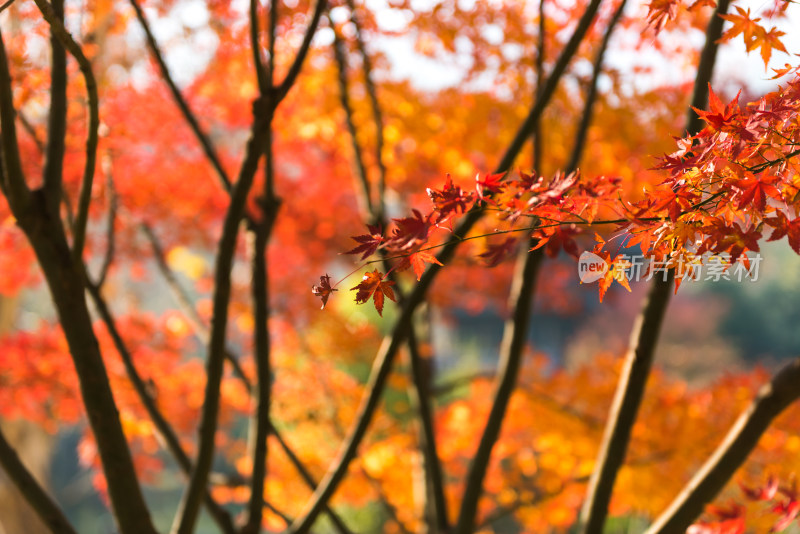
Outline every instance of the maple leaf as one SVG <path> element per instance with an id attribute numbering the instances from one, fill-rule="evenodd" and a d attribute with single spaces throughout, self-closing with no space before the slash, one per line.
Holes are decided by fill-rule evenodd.
<path id="1" fill-rule="evenodd" d="M 760 45 L 761 50 L 760 54 L 764 63 L 766 72 L 771 55 L 773 49 L 774 49 L 787 53 L 784 45 L 780 40 L 781 35 L 782 36 L 786 34 L 782 31 L 778 31 L 776 27 L 772 27 L 769 32 L 764 31 L 761 27 L 755 42 L 756 46 Z"/>
<path id="2" fill-rule="evenodd" d="M 330 276 L 326 274 L 320 277 L 320 285 L 312 285 L 312 293 L 316 296 L 321 297 L 322 301 L 321 309 L 324 309 L 327 303 L 328 299 L 330 295 L 333 291 L 339 291 L 336 289 L 331 287 L 330 282 Z"/>
<path id="3" fill-rule="evenodd" d="M 473 194 L 464 192 L 460 186 L 454 185 L 449 174 L 447 174 L 445 184 L 443 190 L 437 190 L 430 188 L 426 190 L 430 198 L 434 205 L 434 208 L 439 214 L 436 221 L 438 223 L 444 221 L 452 214 L 464 213 L 468 209 L 469 205 L 473 200 Z"/>
<path id="4" fill-rule="evenodd" d="M 476 177 L 476 189 L 477 195 L 480 200 L 484 200 L 488 196 L 483 192 L 487 191 L 490 193 L 497 193 L 503 190 L 507 185 L 501 181 L 505 178 L 506 173 L 498 173 L 494 174 L 487 174 L 482 181 L 479 174 Z"/>
<path id="5" fill-rule="evenodd" d="M 770 531 L 771 532 L 780 532 L 787 528 L 797 517 L 800 512 L 800 502 L 794 499 L 790 499 L 788 500 L 777 504 L 772 507 L 771 511 L 780 515 L 779 519 L 774 523 Z"/>
<path id="6" fill-rule="evenodd" d="M 750 8 L 745 10 L 736 5 L 737 14 L 720 15 L 720 17 L 733 24 L 718 40 L 717 43 L 723 43 L 743 33 L 743 36 L 745 45 L 748 52 L 754 49 L 755 45 L 753 44 L 756 40 L 759 29 L 764 30 L 757 23 L 761 18 L 750 19 Z"/>
<path id="7" fill-rule="evenodd" d="M 747 498 L 754 501 L 772 500 L 778 491 L 778 479 L 772 476 L 770 476 L 767 481 L 766 485 L 762 487 L 751 488 L 741 483 L 739 483 L 740 488 Z"/>
<path id="8" fill-rule="evenodd" d="M 708 86 L 709 92 L 709 112 L 692 107 L 699 117 L 715 130 L 720 131 L 727 125 L 731 124 L 733 120 L 739 112 L 738 99 L 740 94 L 737 94 L 731 102 L 724 106 L 709 84 Z"/>
<path id="9" fill-rule="evenodd" d="M 367 226 L 369 233 L 358 236 L 350 237 L 360 244 L 344 254 L 357 254 L 362 253 L 360 260 L 362 261 L 376 252 L 383 241 L 382 231 L 379 225 L 369 225 Z"/>
<path id="10" fill-rule="evenodd" d="M 390 286 L 394 285 L 394 281 L 388 281 L 384 280 L 384 275 L 377 270 L 371 272 L 365 273 L 360 283 L 351 289 L 351 291 L 357 291 L 355 299 L 356 303 L 361 304 L 365 303 L 372 297 L 376 311 L 381 317 L 384 303 L 384 295 L 391 300 L 397 302 L 394 293 Z"/>
<path id="11" fill-rule="evenodd" d="M 748 172 L 743 180 L 732 180 L 731 185 L 738 190 L 739 202 L 737 208 L 741 210 L 744 207 L 752 203 L 756 210 L 763 211 L 766 205 L 766 194 L 779 201 L 782 200 L 780 192 L 773 184 L 779 179 L 775 176 L 764 176 L 757 178 Z"/>
<path id="12" fill-rule="evenodd" d="M 743 230 L 739 224 L 734 222 L 730 227 L 723 221 L 719 219 L 714 219 L 709 226 L 702 228 L 709 236 L 709 240 L 701 248 L 709 249 L 716 253 L 725 252 L 729 252 L 731 259 L 731 263 L 735 262 L 746 250 L 752 250 L 757 252 L 760 250 L 758 242 L 762 235 L 755 226 L 747 231 Z M 746 264 L 750 263 L 745 260 Z"/>
<path id="13" fill-rule="evenodd" d="M 402 259 L 395 269 L 398 271 L 402 271 L 412 267 L 418 281 L 419 281 L 425 270 L 425 263 L 428 263 L 442 265 L 436 257 L 427 251 L 419 251 L 409 255 Z"/>
<path id="14" fill-rule="evenodd" d="M 777 211 L 775 217 L 765 219 L 764 222 L 774 228 L 774 229 L 767 241 L 774 241 L 788 235 L 789 246 L 798 254 L 800 254 L 800 216 L 790 221 L 782 211 Z"/>
<path id="15" fill-rule="evenodd" d="M 417 210 L 412 209 L 413 217 L 408 217 L 400 219 L 393 219 L 397 227 L 394 229 L 392 237 L 387 243 L 387 247 L 399 251 L 404 251 L 427 242 L 432 223 L 433 213 L 425 217 Z"/>
<path id="16" fill-rule="evenodd" d="M 572 224 L 568 226 L 553 226 L 540 229 L 534 234 L 538 239 L 537 244 L 530 250 L 535 250 L 546 245 L 545 251 L 549 257 L 555 258 L 561 249 L 577 259 L 580 257 L 577 244 L 572 237 L 580 233 L 576 225 Z"/>
<path id="17" fill-rule="evenodd" d="M 653 27 L 657 35 L 663 28 L 667 21 L 675 18 L 680 0 L 652 0 L 648 6 L 648 25 Z"/>
<path id="18" fill-rule="evenodd" d="M 496 244 L 491 244 L 487 246 L 487 251 L 480 254 L 477 256 L 484 259 L 488 267 L 495 267 L 513 251 L 517 242 L 516 238 L 506 238 L 502 243 Z"/>

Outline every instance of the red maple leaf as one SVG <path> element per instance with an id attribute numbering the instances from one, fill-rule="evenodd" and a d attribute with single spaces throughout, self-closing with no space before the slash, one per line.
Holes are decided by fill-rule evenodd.
<path id="1" fill-rule="evenodd" d="M 386 246 L 391 249 L 398 251 L 404 251 L 423 244 L 427 242 L 429 233 L 432 225 L 431 221 L 433 214 L 423 217 L 419 210 L 412 210 L 414 216 L 400 219 L 393 219 L 396 225 L 392 236 L 387 242 Z"/>
<path id="2" fill-rule="evenodd" d="M 553 226 L 542 228 L 534 233 L 534 237 L 538 238 L 538 243 L 530 250 L 534 250 L 546 246 L 545 251 L 549 257 L 555 258 L 562 249 L 575 258 L 578 259 L 580 255 L 577 244 L 572 237 L 580 233 L 576 225 L 572 224 L 568 226 Z"/>
<path id="3" fill-rule="evenodd" d="M 453 214 L 464 213 L 469 207 L 473 200 L 473 194 L 464 192 L 462 188 L 453 184 L 451 177 L 447 174 L 445 184 L 443 190 L 436 190 L 431 188 L 427 188 L 427 192 L 434 205 L 434 208 L 439 214 L 436 220 L 437 223 L 444 221 Z"/>
<path id="4" fill-rule="evenodd" d="M 797 517 L 800 512 L 800 502 L 794 499 L 789 499 L 774 505 L 771 509 L 771 511 L 780 515 L 779 519 L 774 523 L 771 529 L 771 532 L 779 532 L 787 528 Z"/>
<path id="5" fill-rule="evenodd" d="M 480 254 L 477 256 L 484 259 L 488 267 L 493 267 L 499 264 L 504 259 L 514 250 L 517 240 L 513 238 L 506 238 L 502 243 L 496 244 L 491 244 L 487 246 L 487 251 Z"/>
<path id="6" fill-rule="evenodd" d="M 800 254 L 800 216 L 790 221 L 783 212 L 777 211 L 775 217 L 765 219 L 765 223 L 775 228 L 767 241 L 774 241 L 788 235 L 788 240 L 791 247 L 797 254 Z"/>
<path id="7" fill-rule="evenodd" d="M 344 254 L 356 254 L 363 253 L 360 259 L 362 261 L 376 252 L 383 241 L 382 231 L 379 225 L 369 225 L 367 226 L 369 233 L 358 236 L 350 237 L 360 244 Z"/>
<path id="8" fill-rule="evenodd" d="M 506 177 L 506 173 L 499 173 L 495 174 L 487 174 L 482 181 L 479 174 L 476 177 L 476 191 L 479 199 L 484 200 L 487 196 L 484 191 L 491 193 L 496 193 L 501 191 L 505 188 L 506 184 L 501 181 Z"/>
<path id="9" fill-rule="evenodd" d="M 755 208 L 759 211 L 763 211 L 766 205 L 766 196 L 768 195 L 777 200 L 782 201 L 780 191 L 772 184 L 779 179 L 775 176 L 763 176 L 757 179 L 752 173 L 747 173 L 744 179 L 740 180 L 731 181 L 731 185 L 737 190 L 739 202 L 737 208 L 742 209 L 746 206 L 752 203 Z"/>
<path id="10" fill-rule="evenodd" d="M 372 297 L 375 308 L 381 317 L 384 303 L 384 296 L 396 302 L 395 296 L 391 286 L 394 282 L 384 280 L 384 275 L 377 270 L 371 272 L 365 273 L 360 284 L 350 289 L 357 291 L 355 299 L 357 304 L 362 304 L 367 302 Z"/>
<path id="11" fill-rule="evenodd" d="M 766 484 L 762 487 L 751 488 L 741 483 L 739 484 L 740 488 L 747 498 L 754 501 L 770 500 L 774 498 L 778 490 L 778 479 L 772 476 L 771 475 L 768 479 Z"/>
<path id="12" fill-rule="evenodd" d="M 725 126 L 730 125 L 739 113 L 739 108 L 738 103 L 739 93 L 728 105 L 723 105 L 709 83 L 708 87 L 709 91 L 709 112 L 692 107 L 699 117 L 707 123 L 712 128 L 718 131 L 722 130 Z"/>
<path id="13" fill-rule="evenodd" d="M 316 296 L 321 297 L 322 301 L 321 309 L 324 309 L 327 303 L 328 299 L 330 295 L 333 291 L 337 291 L 337 289 L 331 287 L 330 282 L 330 276 L 326 274 L 320 277 L 320 285 L 312 285 L 312 293 Z"/>

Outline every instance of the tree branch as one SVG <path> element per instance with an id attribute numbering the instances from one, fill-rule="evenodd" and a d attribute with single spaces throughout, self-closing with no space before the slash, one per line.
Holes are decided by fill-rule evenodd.
<path id="1" fill-rule="evenodd" d="M 106 155 L 108 159 L 108 168 L 105 168 L 106 176 L 107 189 L 109 197 L 109 205 L 107 217 L 107 232 L 106 230 L 107 242 L 106 251 L 104 255 L 97 281 L 98 287 L 102 287 L 106 279 L 115 254 L 115 225 L 118 207 L 118 199 L 113 180 L 110 168 L 111 167 L 110 156 Z"/>
<path id="2" fill-rule="evenodd" d="M 606 30 L 594 61 L 592 78 L 588 88 L 581 120 L 575 135 L 575 143 L 567 169 L 574 170 L 578 168 L 583 151 L 589 128 L 592 118 L 592 110 L 597 97 L 597 86 L 600 74 L 601 74 L 606 51 L 612 35 L 624 11 L 628 0 L 622 0 L 613 15 Z"/>
<path id="3" fill-rule="evenodd" d="M 312 498 L 302 516 L 295 521 L 291 530 L 298 534 L 307 533 L 323 506 L 331 496 L 347 471 L 375 411 L 396 354 L 408 334 L 413 313 L 423 300 L 430 286 L 442 267 L 434 264 L 428 268 L 410 294 L 390 335 L 385 337 L 376 357 L 354 424 L 334 463 Z M 502 158 L 494 173 L 504 172 L 509 169 L 518 155 L 525 141 L 530 135 L 532 126 L 540 116 L 550 99 L 570 60 L 576 51 L 599 7 L 601 0 L 592 0 L 570 40 L 562 51 L 538 101 L 520 127 L 514 139 Z M 459 245 L 472 228 L 482 217 L 484 213 L 481 209 L 474 209 L 467 213 L 451 237 L 441 249 L 437 258 L 443 264 L 447 264 L 453 257 Z"/>
<path id="4" fill-rule="evenodd" d="M 768 383 L 761 388 L 751 404 L 740 416 L 715 451 L 671 504 L 645 533 L 647 534 L 665 534 L 685 531 L 702 512 L 705 505 L 715 497 L 745 461 L 773 420 L 800 396 L 800 357 L 784 368 Z"/>
<path id="5" fill-rule="evenodd" d="M 12 210 L 27 211 L 30 201 L 31 193 L 25 182 L 17 138 L 15 118 L 16 114 L 13 104 L 13 96 L 7 56 L 1 32 L 0 34 L 0 127 L 3 156 L 2 161 L 2 173 L 0 177 L 3 192 L 7 197 Z"/>
<path id="6" fill-rule="evenodd" d="M 606 519 L 610 500 L 617 474 L 624 460 L 632 429 L 643 395 L 674 280 L 674 271 L 670 269 L 667 279 L 656 277 L 643 309 L 634 326 L 628 350 L 611 409 L 595 468 L 589 483 L 586 500 L 581 510 L 580 519 L 583 534 L 601 534 Z M 729 0 L 719 0 L 707 28 L 705 45 L 702 53 L 694 88 L 692 106 L 701 109 L 707 106 L 707 86 L 711 78 L 723 22 L 721 16 L 727 12 Z M 690 106 L 687 127 L 694 135 L 701 127 L 701 123 Z"/>
<path id="7" fill-rule="evenodd" d="M 65 150 L 66 122 L 67 106 L 66 95 L 67 83 L 66 60 L 66 51 L 56 35 L 55 30 L 51 27 L 50 34 L 52 60 L 51 68 L 50 107 L 48 119 L 48 133 L 45 163 L 43 173 L 44 189 L 50 205 L 51 213 L 57 213 L 61 199 L 62 189 L 63 162 Z M 55 17 L 63 24 L 64 18 L 64 0 L 52 0 L 52 8 Z"/>
<path id="8" fill-rule="evenodd" d="M 176 461 L 181 470 L 187 474 L 191 473 L 193 467 L 190 459 L 181 445 L 180 441 L 173 428 L 159 410 L 155 400 L 150 393 L 148 386 L 137 370 L 132 356 L 119 331 L 109 308 L 100 291 L 100 284 L 91 282 L 86 270 L 87 290 L 95 306 L 96 311 L 105 325 L 121 359 L 127 375 L 144 407 L 162 438 L 167 449 Z M 205 494 L 205 504 L 211 516 L 225 534 L 232 534 L 236 533 L 230 514 L 213 499 L 209 491 Z"/>
<path id="9" fill-rule="evenodd" d="M 137 0 L 129 0 L 144 31 L 149 48 L 160 70 L 162 77 L 167 84 L 174 99 L 184 117 L 200 143 L 204 153 L 214 169 L 221 183 L 226 191 L 230 192 L 232 188 L 231 182 L 210 140 L 200 126 L 198 121 L 173 79 L 165 62 L 142 9 Z"/>
<path id="10" fill-rule="evenodd" d="M 80 265 L 84 246 L 90 206 L 92 187 L 95 172 L 98 140 L 99 116 L 99 102 L 96 81 L 89 61 L 84 54 L 81 48 L 67 31 L 49 3 L 45 0 L 34 0 L 43 16 L 50 26 L 52 32 L 62 45 L 75 59 L 84 78 L 87 92 L 89 112 L 89 121 L 86 145 L 86 159 L 79 197 L 78 209 L 73 230 L 73 240 L 72 253 L 75 263 Z M 54 205 L 56 209 L 61 198 L 46 190 L 48 194 L 48 205 Z M 50 188 L 60 188 L 60 179 L 55 186 L 51 178 Z"/>
<path id="11" fill-rule="evenodd" d="M 370 101 L 376 132 L 376 162 L 378 169 L 378 175 L 377 200 L 375 206 L 375 220 L 383 220 L 385 216 L 385 206 L 386 168 L 383 158 L 383 150 L 385 142 L 383 127 L 383 117 L 377 94 L 377 89 L 373 79 L 372 70 L 372 61 L 367 51 L 363 37 L 362 28 L 357 12 L 354 0 L 347 0 L 347 4 L 351 14 L 350 18 L 355 30 L 355 41 L 361 57 L 362 69 L 366 90 Z"/>
<path id="12" fill-rule="evenodd" d="M 50 531 L 55 534 L 78 534 L 72 526 L 58 505 L 39 484 L 22 462 L 13 448 L 0 430 L 0 462 L 6 474 Z"/>
<path id="13" fill-rule="evenodd" d="M 334 35 L 333 50 L 337 67 L 340 102 L 345 113 L 345 118 L 353 152 L 353 158 L 354 174 L 361 194 L 357 196 L 364 217 L 373 223 L 375 209 L 373 205 L 369 180 L 361 149 L 353 116 L 353 111 L 350 101 L 345 44 L 342 39 L 332 20 L 328 19 Z"/>
<path id="14" fill-rule="evenodd" d="M 317 0 L 315 9 L 301 45 L 283 81 L 277 88 L 275 92 L 274 105 L 277 106 L 285 98 L 295 81 L 300 72 L 304 61 L 309 51 L 312 40 L 327 4 L 327 0 Z"/>
<path id="15" fill-rule="evenodd" d="M 70 251 L 62 225 L 50 214 L 46 198 L 40 189 L 34 195 L 27 189 L 21 169 L 16 144 L 14 113 L 11 101 L 10 80 L 3 41 L 0 34 L 0 118 L 2 122 L 4 151 L 3 166 L 9 203 L 19 225 L 31 244 L 44 275 L 67 341 L 79 382 L 82 398 L 108 483 L 109 497 L 120 531 L 124 534 L 156 534 L 148 510 L 142 495 L 127 442 L 121 424 L 101 353 L 92 326 L 84 295 L 84 276 L 82 263 L 75 263 L 74 249 Z M 58 35 L 63 28 L 56 20 L 52 25 Z M 52 14 L 49 4 L 45 4 L 45 12 Z"/>
<path id="16" fill-rule="evenodd" d="M 482 492 L 482 486 L 491 457 L 491 451 L 499 436 L 506 410 L 515 386 L 527 336 L 534 291 L 537 276 L 543 257 L 541 248 L 531 253 L 526 247 L 520 250 L 509 301 L 514 310 L 511 318 L 506 321 L 500 353 L 500 359 L 494 399 L 485 428 L 468 474 L 457 523 L 452 534 L 470 534 L 474 529 L 479 499 Z"/>
<path id="17" fill-rule="evenodd" d="M 420 353 L 415 330 L 412 326 L 409 334 L 408 345 L 412 379 L 412 386 L 409 391 L 411 398 L 412 404 L 416 405 L 421 427 L 420 438 L 425 467 L 426 480 L 433 498 L 433 506 L 435 525 L 439 532 L 448 532 L 449 525 L 442 469 L 442 465 L 437 451 L 435 430 L 433 418 L 433 408 L 429 398 L 430 390 L 429 385 L 427 363 Z"/>
<path id="18" fill-rule="evenodd" d="M 231 270 L 236 246 L 239 223 L 244 215 L 247 196 L 255 176 L 268 126 L 266 103 L 261 99 L 254 103 L 254 121 L 250 138 L 247 144 L 246 153 L 237 181 L 233 188 L 230 205 L 225 217 L 216 260 L 212 326 L 210 335 L 206 368 L 207 381 L 198 438 L 199 452 L 189 485 L 184 493 L 173 523 L 171 533 L 176 534 L 192 534 L 214 456 L 216 431 L 220 397 L 220 389 L 225 352 L 226 332 L 228 317 L 228 306 L 231 290 Z"/>

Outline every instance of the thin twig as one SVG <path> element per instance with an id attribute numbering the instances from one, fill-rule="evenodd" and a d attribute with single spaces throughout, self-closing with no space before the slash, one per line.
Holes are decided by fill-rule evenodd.
<path id="1" fill-rule="evenodd" d="M 232 188 L 231 181 L 223 167 L 220 159 L 210 140 L 201 127 L 197 118 L 191 109 L 174 81 L 156 41 L 142 9 L 137 0 L 129 0 L 144 31 L 149 49 L 159 67 L 160 72 L 181 112 L 200 143 L 205 155 L 212 165 L 222 185 L 226 191 L 230 192 Z"/>
<path id="2" fill-rule="evenodd" d="M 31 200 L 31 193 L 25 181 L 18 144 L 15 121 L 16 113 L 14 108 L 11 81 L 5 45 L 0 31 L 0 127 L 2 131 L 0 138 L 3 150 L 2 172 L 0 174 L 0 186 L 7 197 L 11 208 L 17 217 L 22 213 L 27 211 Z"/>
<path id="3" fill-rule="evenodd" d="M 104 169 L 106 173 L 106 181 L 109 200 L 109 205 L 107 217 L 107 228 L 106 232 L 107 240 L 106 251 L 101 266 L 97 282 L 98 287 L 102 287 L 106 279 L 115 254 L 115 225 L 118 208 L 118 198 L 111 173 L 110 156 L 108 154 L 109 162 L 108 168 Z"/>
<path id="4" fill-rule="evenodd" d="M 354 176 L 360 190 L 361 194 L 357 196 L 363 214 L 372 222 L 377 222 L 371 220 L 374 216 L 375 209 L 373 205 L 370 184 L 359 141 L 353 115 L 354 115 L 350 100 L 345 44 L 331 19 L 330 25 L 334 34 L 333 51 L 337 67 L 340 102 L 345 114 L 345 120 L 350 139 L 353 152 L 353 158 Z"/>
<path id="5" fill-rule="evenodd" d="M 375 128 L 376 143 L 375 148 L 376 163 L 378 168 L 377 198 L 374 217 L 376 221 L 383 220 L 385 216 L 385 194 L 387 169 L 383 157 L 383 150 L 385 143 L 383 128 L 383 117 L 377 94 L 377 88 L 374 82 L 372 71 L 372 61 L 365 44 L 362 27 L 357 11 L 354 0 L 347 0 L 347 5 L 350 11 L 350 20 L 354 28 L 356 45 L 361 57 L 362 72 L 364 77 L 364 82 L 371 106 Z"/>
<path id="6" fill-rule="evenodd" d="M 292 64 L 289 69 L 283 81 L 275 90 L 275 97 L 273 103 L 275 107 L 284 99 L 293 85 L 302 68 L 303 63 L 309 51 L 312 40 L 320 21 L 322 15 L 327 5 L 327 0 L 317 0 L 316 6 L 310 22 L 305 33 L 304 38 Z"/>

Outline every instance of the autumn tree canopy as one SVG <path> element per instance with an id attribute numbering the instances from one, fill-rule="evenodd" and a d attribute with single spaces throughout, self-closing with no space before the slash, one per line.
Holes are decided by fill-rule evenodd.
<path id="1" fill-rule="evenodd" d="M 798 521 L 800 359 L 729 373 L 691 384 L 652 365 L 672 296 L 716 261 L 719 276 L 754 278 L 763 243 L 775 240 L 800 255 L 800 70 L 786 32 L 796 7 L 788 0 L 748 6 L 742 0 L 434 1 L 363 2 L 330 0 L 265 2 L 11 0 L 0 5 L 0 304 L 11 310 L 10 330 L 0 336 L 0 417 L 27 421 L 55 434 L 76 427 L 83 433 L 76 453 L 107 508 L 96 524 L 79 526 L 0 432 L 0 466 L 50 532 L 115 529 L 124 534 L 215 532 L 355 533 L 600 532 L 617 527 L 655 534 L 781 531 Z M 594 345 L 588 358 L 573 364 L 529 339 L 544 310 L 556 317 L 578 313 L 588 292 L 598 318 L 614 299 L 642 308 L 634 322 L 615 325 L 631 336 L 627 350 Z M 500 343 L 472 360 L 446 343 L 477 323 L 495 330 Z M 755 58 L 769 89 L 715 72 L 720 53 Z M 582 285 L 578 267 L 591 261 L 603 271 Z M 641 259 L 641 277 L 634 292 L 631 271 Z M 708 321 L 704 302 L 692 312 Z"/>

